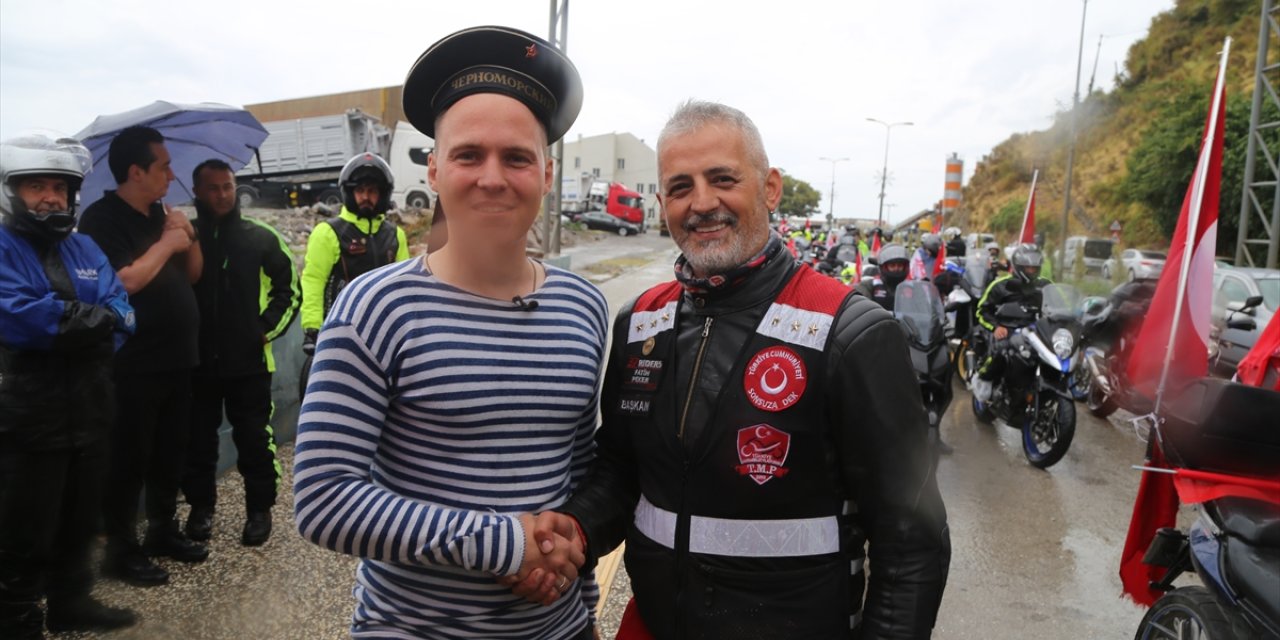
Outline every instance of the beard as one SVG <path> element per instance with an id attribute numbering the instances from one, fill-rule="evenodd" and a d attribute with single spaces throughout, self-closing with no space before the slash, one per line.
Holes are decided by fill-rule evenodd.
<path id="1" fill-rule="evenodd" d="M 704 277 L 727 272 L 751 259 L 767 241 L 769 228 L 765 225 L 743 231 L 738 217 L 725 210 L 690 216 L 681 227 L 685 233 L 676 242 L 695 274 Z M 729 232 L 725 238 L 706 241 L 696 239 L 694 230 L 697 226 L 724 224 L 729 227 Z"/>

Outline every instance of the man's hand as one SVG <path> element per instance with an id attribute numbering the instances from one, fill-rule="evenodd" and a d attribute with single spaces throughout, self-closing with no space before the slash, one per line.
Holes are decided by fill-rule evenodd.
<path id="1" fill-rule="evenodd" d="M 1002 340 L 1008 337 L 1009 331 L 1006 327 L 1002 326 L 997 326 L 993 332 L 993 336 L 995 340 Z"/>
<path id="2" fill-rule="evenodd" d="M 500 578 L 499 583 L 512 587 L 514 593 L 528 600 L 545 606 L 554 603 L 572 584 L 577 578 L 577 570 L 585 563 L 584 542 L 578 535 L 575 521 L 569 516 L 553 512 L 544 512 L 536 517 L 530 514 L 519 516 L 525 531 L 526 544 L 524 562 L 517 575 Z"/>
<path id="3" fill-rule="evenodd" d="M 180 227 L 167 227 L 163 232 L 160 241 L 174 254 L 187 251 L 193 243 L 192 236 Z"/>
<path id="4" fill-rule="evenodd" d="M 311 357 L 314 353 L 318 336 L 318 329 L 305 329 L 302 347 L 303 351 L 307 355 Z"/>
<path id="5" fill-rule="evenodd" d="M 194 241 L 195 237 L 195 232 L 191 222 L 182 211 L 173 209 L 167 205 L 163 205 L 166 213 L 165 229 L 178 228 L 182 230 Z"/>

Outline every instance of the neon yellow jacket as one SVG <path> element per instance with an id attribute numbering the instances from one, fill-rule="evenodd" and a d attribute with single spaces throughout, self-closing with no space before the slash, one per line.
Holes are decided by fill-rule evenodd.
<path id="1" fill-rule="evenodd" d="M 324 317 L 324 290 L 332 269 L 341 256 L 338 236 L 333 227 L 324 221 L 314 227 L 308 241 L 303 272 L 301 277 L 302 285 L 301 324 L 304 330 L 321 328 Z M 362 218 L 351 212 L 344 206 L 339 214 L 340 218 L 355 225 L 362 231 L 372 234 L 380 229 L 386 216 L 379 216 L 371 220 Z M 397 228 L 397 247 L 396 262 L 410 258 L 407 239 L 403 228 Z"/>

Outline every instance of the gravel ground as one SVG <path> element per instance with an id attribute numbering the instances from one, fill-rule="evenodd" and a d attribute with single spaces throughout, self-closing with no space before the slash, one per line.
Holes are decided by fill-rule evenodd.
<path id="1" fill-rule="evenodd" d="M 140 616 L 140 623 L 132 629 L 103 636 L 110 638 L 209 640 L 234 639 L 317 639 L 346 637 L 354 601 L 351 597 L 356 559 L 322 549 L 303 540 L 294 528 L 292 513 L 292 445 L 281 445 L 279 452 L 284 473 L 278 502 L 273 511 L 274 530 L 271 539 L 263 547 L 249 548 L 239 544 L 245 513 L 242 480 L 234 470 L 224 475 L 218 482 L 219 502 L 209 560 L 194 566 L 163 558 L 160 563 L 171 572 L 170 585 L 143 589 L 110 580 L 100 581 L 94 594 L 109 605 L 130 607 Z M 55 639 L 90 638 L 94 635 L 69 633 L 50 636 Z M 180 506 L 180 515 L 185 523 L 187 506 Z"/>

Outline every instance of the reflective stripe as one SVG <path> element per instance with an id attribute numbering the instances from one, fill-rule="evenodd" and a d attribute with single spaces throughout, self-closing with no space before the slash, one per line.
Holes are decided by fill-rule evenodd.
<path id="1" fill-rule="evenodd" d="M 689 550 L 696 553 L 740 557 L 793 557 L 836 553 L 839 549 L 839 528 L 836 516 L 800 519 L 758 520 L 742 520 L 692 516 L 690 520 Z M 652 540 L 670 549 L 675 549 L 675 535 L 677 514 L 657 507 L 642 496 L 636 508 L 634 521 L 638 530 Z"/>

